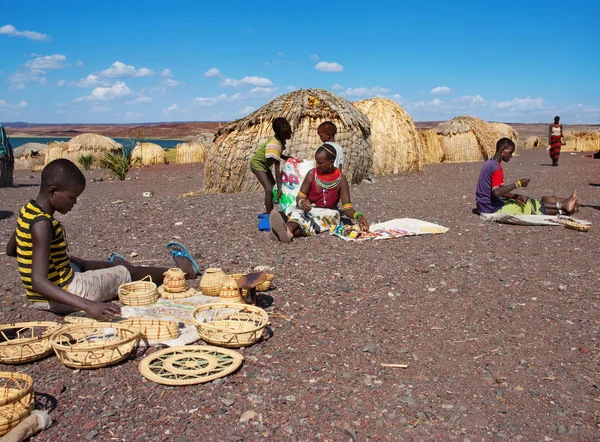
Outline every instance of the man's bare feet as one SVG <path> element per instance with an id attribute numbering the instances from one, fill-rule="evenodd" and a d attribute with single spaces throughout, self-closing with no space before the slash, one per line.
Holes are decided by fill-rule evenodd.
<path id="1" fill-rule="evenodd" d="M 577 203 L 577 198 L 576 191 L 574 191 L 572 195 L 563 203 L 562 208 L 564 211 L 570 214 L 571 213 L 575 210 Z"/>
<path id="2" fill-rule="evenodd" d="M 177 267 L 186 273 L 186 279 L 196 279 L 197 277 L 195 270 L 191 262 L 187 257 L 183 256 L 173 256 L 173 259 Z M 184 252 L 179 246 L 173 246 L 172 249 L 179 252 Z"/>

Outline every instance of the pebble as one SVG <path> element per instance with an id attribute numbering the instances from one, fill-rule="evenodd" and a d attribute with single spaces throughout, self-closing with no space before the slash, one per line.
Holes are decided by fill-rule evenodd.
<path id="1" fill-rule="evenodd" d="M 559 425 L 557 429 L 557 434 L 565 434 L 567 433 L 567 429 L 565 425 Z"/>
<path id="2" fill-rule="evenodd" d="M 137 257 L 138 255 L 138 253 L 136 252 L 131 252 L 130 255 L 130 257 Z"/>
<path id="3" fill-rule="evenodd" d="M 90 441 L 92 440 L 99 434 L 98 431 L 94 430 L 93 430 L 89 432 L 85 435 L 86 440 Z"/>
<path id="4" fill-rule="evenodd" d="M 357 432 L 355 428 L 347 422 L 344 422 L 343 426 L 343 430 L 353 439 L 351 440 L 356 440 L 357 438 Z"/>
<path id="5" fill-rule="evenodd" d="M 245 423 L 251 420 L 256 418 L 258 415 L 258 413 L 256 411 L 252 410 L 248 410 L 242 414 L 239 421 L 241 423 Z"/>
<path id="6" fill-rule="evenodd" d="M 229 407 L 233 405 L 236 401 L 236 399 L 230 398 L 224 398 L 220 400 L 225 406 Z"/>
<path id="7" fill-rule="evenodd" d="M 362 351 L 365 352 L 377 354 L 380 354 L 381 350 L 379 346 L 375 344 L 371 343 L 369 343 L 363 347 Z"/>
<path id="8" fill-rule="evenodd" d="M 174 223 L 174 226 L 182 226 L 183 224 L 183 222 L 178 222 Z"/>

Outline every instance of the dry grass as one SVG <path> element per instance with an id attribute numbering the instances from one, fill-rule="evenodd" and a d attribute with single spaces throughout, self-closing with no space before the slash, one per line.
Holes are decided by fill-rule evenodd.
<path id="1" fill-rule="evenodd" d="M 444 162 L 468 162 L 486 160 L 494 156 L 496 143 L 500 137 L 494 128 L 488 123 L 478 118 L 469 116 L 459 116 L 438 125 L 435 130 L 439 137 L 440 144 L 444 154 Z"/>
<path id="2" fill-rule="evenodd" d="M 178 164 L 201 163 L 205 162 L 206 149 L 205 145 L 196 141 L 191 140 L 185 143 L 181 143 L 176 146 L 176 158 L 175 162 Z"/>
<path id="3" fill-rule="evenodd" d="M 46 152 L 45 163 L 46 164 L 55 159 L 60 158 L 64 158 L 68 159 L 76 164 L 79 164 L 79 159 L 82 155 L 86 156 L 90 155 L 94 158 L 93 167 L 101 167 L 100 162 L 100 158 L 107 153 L 117 154 L 122 152 L 122 145 L 107 137 L 93 133 L 86 133 L 75 137 L 65 143 L 55 142 L 49 144 Z"/>
<path id="4" fill-rule="evenodd" d="M 13 149 L 14 159 L 15 157 L 14 168 L 17 170 L 25 170 L 38 171 L 42 170 L 44 166 L 45 156 L 47 148 L 46 144 L 31 142 L 32 143 L 27 143 Z"/>
<path id="5" fill-rule="evenodd" d="M 542 144 L 541 140 L 536 136 L 531 136 L 527 138 L 526 138 L 523 144 L 523 149 L 529 150 L 530 149 L 534 149 L 541 148 L 545 147 Z"/>
<path id="6" fill-rule="evenodd" d="M 517 146 L 518 140 L 518 134 L 516 130 L 509 125 L 504 123 L 495 122 L 491 122 L 490 124 L 502 138 L 510 138 Z"/>
<path id="7" fill-rule="evenodd" d="M 149 165 L 160 164 L 166 164 L 167 162 L 165 151 L 162 147 L 158 145 L 153 143 L 146 142 L 144 143 L 138 143 L 135 147 L 132 152 L 132 158 L 137 161 L 143 166 Z"/>
<path id="8" fill-rule="evenodd" d="M 440 144 L 440 140 L 435 130 L 436 129 L 427 129 L 423 130 L 419 130 L 418 135 L 422 153 L 423 164 L 439 163 L 444 160 L 444 152 Z"/>
<path id="9" fill-rule="evenodd" d="M 579 132 L 565 132 L 566 145 L 562 146 L 562 151 L 573 152 L 595 152 L 600 151 L 600 132 L 586 132 L 583 131 Z"/>

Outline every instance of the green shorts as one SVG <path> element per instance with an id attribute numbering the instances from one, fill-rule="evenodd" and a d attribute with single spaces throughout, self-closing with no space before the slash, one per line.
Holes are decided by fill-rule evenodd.
<path id="1" fill-rule="evenodd" d="M 512 215 L 545 215 L 543 203 L 541 201 L 533 199 L 528 199 L 524 205 L 514 200 L 505 200 L 502 208 L 495 213 L 506 213 Z"/>

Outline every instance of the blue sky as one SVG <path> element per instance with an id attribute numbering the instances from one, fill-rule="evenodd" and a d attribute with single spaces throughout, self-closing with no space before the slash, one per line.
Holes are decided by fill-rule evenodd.
<path id="1" fill-rule="evenodd" d="M 225 120 L 240 118 L 279 95 L 300 88 L 324 88 L 353 101 L 376 96 L 387 97 L 400 103 L 416 121 L 448 119 L 460 115 L 474 115 L 488 120 L 511 122 L 550 122 L 555 114 L 565 123 L 597 123 L 600 116 L 600 24 L 600 2 L 583 0 L 570 4 L 555 1 L 399 2 L 253 2 L 123 1 L 86 2 L 3 0 L 0 4 L 0 121 L 24 121 L 36 123 L 114 123 Z"/>

